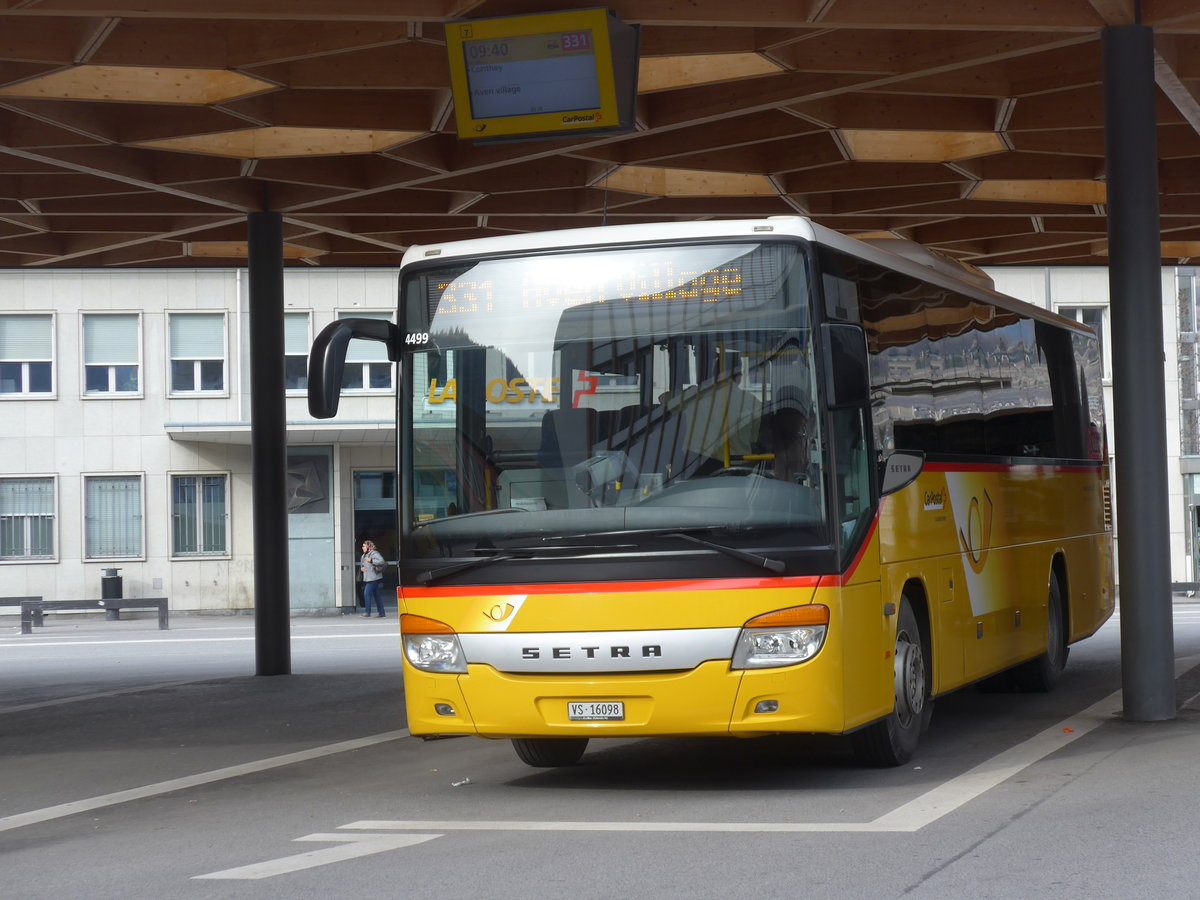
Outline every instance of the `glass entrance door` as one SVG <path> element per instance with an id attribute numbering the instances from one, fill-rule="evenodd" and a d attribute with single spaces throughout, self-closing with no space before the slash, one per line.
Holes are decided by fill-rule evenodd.
<path id="1" fill-rule="evenodd" d="M 398 547 L 396 509 L 396 471 L 357 471 L 353 473 L 354 499 L 353 558 L 356 564 L 361 554 L 361 545 L 364 540 L 371 539 L 387 562 L 381 589 L 385 608 L 394 609 L 396 601 Z M 357 605 L 362 606 L 361 585 L 356 580 Z"/>

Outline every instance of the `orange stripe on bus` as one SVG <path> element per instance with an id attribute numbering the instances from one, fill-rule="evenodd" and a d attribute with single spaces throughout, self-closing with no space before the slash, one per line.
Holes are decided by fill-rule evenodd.
<path id="1" fill-rule="evenodd" d="M 661 592 L 676 591 L 720 591 L 816 587 L 822 576 L 807 575 L 794 577 L 783 577 L 622 582 L 589 582 L 545 584 L 506 584 L 435 587 L 400 587 L 397 592 L 404 596 L 415 598 L 458 597 L 474 595 L 486 596 L 520 594 Z"/>

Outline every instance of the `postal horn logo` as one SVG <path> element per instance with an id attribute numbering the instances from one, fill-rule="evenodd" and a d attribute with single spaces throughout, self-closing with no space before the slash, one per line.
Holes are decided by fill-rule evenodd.
<path id="1" fill-rule="evenodd" d="M 483 610 L 483 615 L 495 622 L 501 622 L 507 619 L 515 611 L 515 607 L 511 603 L 507 603 L 503 605 L 497 604 L 487 610 Z"/>
<path id="2" fill-rule="evenodd" d="M 991 542 L 993 506 L 990 496 L 985 489 L 983 493 L 984 499 L 982 505 L 977 497 L 972 497 L 969 505 L 965 530 L 959 528 L 959 538 L 971 569 L 977 574 L 981 574 L 986 562 Z"/>

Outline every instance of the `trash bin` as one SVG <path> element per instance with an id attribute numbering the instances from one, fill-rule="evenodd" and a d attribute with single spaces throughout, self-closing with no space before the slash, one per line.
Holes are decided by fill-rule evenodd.
<path id="1" fill-rule="evenodd" d="M 106 568 L 102 570 L 101 585 L 101 600 L 123 599 L 123 580 L 119 574 L 120 568 Z M 106 620 L 119 620 L 119 609 L 106 609 Z"/>

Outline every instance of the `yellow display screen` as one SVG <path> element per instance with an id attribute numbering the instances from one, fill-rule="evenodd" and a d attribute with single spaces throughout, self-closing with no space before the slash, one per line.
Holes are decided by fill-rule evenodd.
<path id="1" fill-rule="evenodd" d="M 630 111 L 621 109 L 630 105 L 636 81 L 636 33 L 631 42 L 628 32 L 633 29 L 612 18 L 603 8 L 457 22 L 446 24 L 448 56 L 459 137 L 481 139 L 619 128 Z"/>

